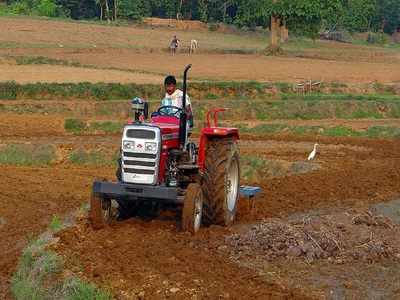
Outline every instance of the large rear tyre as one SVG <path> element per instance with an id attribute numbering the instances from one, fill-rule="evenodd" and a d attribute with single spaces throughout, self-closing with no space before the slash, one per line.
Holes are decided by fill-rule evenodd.
<path id="1" fill-rule="evenodd" d="M 202 182 L 202 186 L 204 194 L 204 204 L 203 217 L 204 223 L 208 225 L 215 224 L 224 226 L 228 226 L 232 224 L 235 218 L 239 196 L 240 174 L 239 153 L 236 141 L 232 138 L 219 139 L 215 139 L 209 140 L 207 144 L 205 166 L 205 170 Z"/>
<path id="2" fill-rule="evenodd" d="M 184 199 L 184 203 L 182 213 L 182 231 L 188 231 L 194 234 L 200 229 L 201 225 L 202 214 L 203 208 L 203 194 L 202 189 L 200 185 L 196 183 L 190 183 L 185 193 Z"/>
<path id="3" fill-rule="evenodd" d="M 118 204 L 115 200 L 105 199 L 94 193 L 92 193 L 90 201 L 89 221 L 93 229 L 102 229 L 105 225 L 110 224 L 114 220 L 115 220 L 118 215 Z"/>

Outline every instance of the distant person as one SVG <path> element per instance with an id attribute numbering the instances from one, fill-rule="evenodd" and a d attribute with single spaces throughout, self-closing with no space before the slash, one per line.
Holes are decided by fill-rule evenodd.
<path id="1" fill-rule="evenodd" d="M 172 55 L 175 55 L 180 42 L 176 35 L 175 34 L 172 40 L 171 39 L 170 47 L 170 51 Z"/>
<path id="2" fill-rule="evenodd" d="M 180 108 L 184 108 L 182 107 L 183 103 L 183 92 L 179 89 L 177 89 L 177 82 L 175 77 L 171 75 L 170 75 L 166 77 L 164 81 L 164 85 L 166 93 L 164 98 L 161 103 L 161 106 L 174 106 Z M 193 115 L 190 97 L 186 93 L 186 112 L 188 117 L 189 123 L 189 127 L 192 128 L 193 126 Z"/>

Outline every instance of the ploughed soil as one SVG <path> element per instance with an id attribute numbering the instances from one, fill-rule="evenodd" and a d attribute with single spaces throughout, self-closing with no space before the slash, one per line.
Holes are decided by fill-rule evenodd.
<path id="1" fill-rule="evenodd" d="M 396 198 L 400 195 L 400 170 L 399 141 L 382 141 L 351 139 L 327 139 L 321 142 L 317 160 L 313 163 L 320 165 L 318 169 L 308 173 L 281 177 L 272 175 L 261 180 L 263 192 L 257 199 L 253 209 L 247 199 L 240 199 L 237 224 L 229 230 L 217 227 L 204 228 L 194 237 L 179 231 L 179 211 L 165 212 L 151 219 L 132 219 L 112 224 L 104 229 L 93 232 L 85 219 L 79 221 L 77 225 L 60 233 L 60 243 L 55 248 L 65 259 L 68 269 L 111 290 L 118 299 L 134 299 L 138 298 L 163 299 L 170 297 L 176 299 L 254 298 L 258 299 L 313 298 L 323 298 L 330 293 L 330 288 L 335 288 L 334 279 L 348 269 L 355 274 L 362 274 L 365 266 L 352 256 L 360 246 L 373 240 L 363 240 L 359 244 L 351 243 L 353 236 L 358 236 L 360 228 L 363 237 L 370 237 L 369 225 L 378 225 L 388 229 L 372 232 L 382 239 L 393 240 L 394 245 L 389 244 L 371 260 L 367 260 L 376 252 L 367 252 L 365 260 L 376 267 L 363 280 L 370 283 L 380 267 L 399 257 L 399 240 L 394 240 L 399 228 L 389 220 L 369 214 L 368 209 L 370 205 Z M 327 252 L 326 256 L 316 256 L 320 249 L 311 248 L 311 257 L 315 256 L 315 261 L 307 262 L 307 248 L 292 261 L 289 248 L 287 256 L 276 256 L 285 234 L 288 241 L 293 239 L 285 224 L 306 224 L 307 212 L 319 210 L 336 210 L 335 214 L 317 219 L 317 224 L 324 224 L 325 220 L 337 221 L 338 228 L 343 225 L 351 233 L 338 240 L 339 246 L 348 245 L 350 259 L 337 262 L 336 252 Z M 242 141 L 241 154 L 255 154 L 277 160 L 302 162 L 312 142 L 282 138 L 274 141 Z M 248 236 L 253 237 L 258 235 L 264 238 L 269 234 L 275 236 L 276 241 L 267 239 L 264 243 L 249 242 Z M 366 296 L 371 299 L 371 293 L 363 294 L 361 288 L 350 290 L 350 297 Z M 346 276 L 345 284 L 357 287 L 361 277 L 354 276 L 354 281 Z M 387 271 L 381 281 L 389 286 L 393 273 Z M 301 214 L 296 223 L 285 223 L 290 215 Z M 271 227 L 269 218 L 279 218 L 283 220 Z M 328 279 L 314 280 L 319 273 L 323 272 Z M 342 296 L 344 287 L 340 285 L 334 293 Z M 314 232 L 307 232 L 298 240 L 305 239 Z M 248 235 L 243 238 L 239 233 L 249 231 Z M 336 238 L 332 238 L 329 245 L 335 245 Z M 274 252 L 274 243 L 278 243 L 278 250 Z M 269 252 L 263 249 L 269 246 L 273 249 Z M 261 229 L 267 231 L 266 235 L 260 234 Z M 282 236 L 273 233 L 281 230 Z M 243 240 L 241 244 L 234 243 L 239 239 Z M 385 246 L 376 242 L 376 247 Z M 397 291 L 393 285 L 390 291 Z M 311 263 L 310 269 L 304 266 Z"/>
<path id="2" fill-rule="evenodd" d="M 285 280 L 272 276 L 265 276 L 264 271 L 234 260 L 224 247 L 225 236 L 232 235 L 267 218 L 274 217 L 285 218 L 295 213 L 306 213 L 310 210 L 364 208 L 371 204 L 387 201 L 400 196 L 400 140 L 373 140 L 354 138 L 340 138 L 318 137 L 320 146 L 316 161 L 309 163 L 305 160 L 315 141 L 315 137 L 272 136 L 269 140 L 245 135 L 240 144 L 242 156 L 255 156 L 269 162 L 265 167 L 241 183 L 261 186 L 264 190 L 257 199 L 255 208 L 251 209 L 247 199 L 240 199 L 237 224 L 231 230 L 217 227 L 204 228 L 196 238 L 178 231 L 179 211 L 172 211 L 150 219 L 131 219 L 99 231 L 92 231 L 87 225 L 86 220 L 80 220 L 76 226 L 60 233 L 59 253 L 64 256 L 68 268 L 82 276 L 110 289 L 117 297 L 129 299 L 137 296 L 149 298 L 227 298 L 238 299 L 243 298 L 274 299 L 320 297 L 320 290 L 305 289 L 292 283 L 299 281 L 289 276 L 290 270 L 284 270 L 286 257 L 281 261 L 282 267 L 278 268 L 275 263 L 266 267 L 281 270 Z M 50 144 L 56 146 L 57 158 L 49 167 L 0 166 L 0 234 L 2 242 L 0 246 L 0 298 L 9 298 L 9 283 L 22 249 L 30 239 L 45 229 L 54 214 L 64 215 L 88 201 L 92 182 L 97 178 L 114 179 L 114 168 L 93 166 L 82 167 L 72 166 L 65 157 L 73 150 L 82 147 L 89 150 L 115 151 L 119 142 L 119 136 L 101 133 L 97 135 L 76 136 L 66 133 L 63 127 L 64 114 L 14 114 L 2 113 L 0 120 L 0 146 L 17 143 L 28 143 L 34 145 Z M 341 272 L 353 263 L 348 262 L 335 269 Z M 356 128 L 364 126 L 369 120 L 357 123 Z M 300 271 L 304 264 L 300 261 L 296 265 Z M 318 265 L 313 265 L 312 270 L 319 270 Z"/>
<path id="3" fill-rule="evenodd" d="M 199 235 L 195 237 L 179 232 L 179 211 L 163 213 L 157 217 L 146 219 L 132 219 L 114 224 L 102 230 L 94 231 L 87 225 L 87 220 L 83 219 L 75 226 L 60 233 L 60 242 L 56 249 L 65 259 L 69 270 L 108 288 L 120 299 L 129 299 L 144 296 L 150 298 L 161 299 L 169 297 L 181 299 L 194 298 L 229 298 L 236 299 L 246 297 L 265 299 L 272 298 L 321 297 L 324 293 L 320 286 L 305 290 L 301 288 L 301 274 L 292 269 L 297 279 L 266 276 L 248 263 L 241 264 L 233 260 L 224 243 L 226 236 L 233 235 L 254 223 L 270 217 L 286 218 L 294 213 L 305 213 L 311 210 L 335 209 L 340 210 L 363 209 L 374 203 L 384 202 L 400 195 L 400 172 L 399 141 L 380 141 L 356 139 L 337 139 L 327 138 L 321 142 L 318 158 L 314 163 L 319 165 L 318 169 L 308 173 L 292 174 L 284 177 L 271 175 L 261 180 L 260 184 L 264 191 L 256 201 L 256 206 L 252 209 L 247 200 L 241 199 L 239 207 L 237 225 L 230 229 L 215 227 L 202 229 Z M 281 138 L 269 141 L 242 141 L 241 150 L 243 155 L 250 154 L 273 160 L 304 162 L 305 156 L 312 145 L 312 141 Z M 280 261 L 282 273 L 289 274 L 289 270 L 284 268 L 285 263 Z M 257 259 L 256 253 L 248 259 Z M 351 262 L 344 262 L 344 269 L 347 263 L 352 266 Z M 269 268 L 278 268 L 274 265 Z"/>

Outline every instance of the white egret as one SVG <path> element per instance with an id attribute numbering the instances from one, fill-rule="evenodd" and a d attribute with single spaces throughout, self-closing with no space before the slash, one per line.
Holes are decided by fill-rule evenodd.
<path id="1" fill-rule="evenodd" d="M 313 151 L 309 154 L 308 159 L 308 161 L 313 160 L 315 157 L 317 152 L 317 148 L 318 144 L 316 142 L 313 149 Z"/>

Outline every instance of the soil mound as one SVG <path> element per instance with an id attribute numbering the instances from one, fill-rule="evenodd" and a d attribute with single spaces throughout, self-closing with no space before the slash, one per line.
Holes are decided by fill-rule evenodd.
<path id="1" fill-rule="evenodd" d="M 338 213 L 333 215 L 313 216 L 301 216 L 292 220 L 270 219 L 253 226 L 247 232 L 234 234 L 226 238 L 226 243 L 232 247 L 231 255 L 236 261 L 242 257 L 260 256 L 269 261 L 280 257 L 287 258 L 292 258 L 296 257 L 303 258 L 310 262 L 317 259 L 327 259 L 332 262 L 343 263 L 343 261 L 362 260 L 372 261 L 382 258 L 400 259 L 400 239 L 397 233 L 400 227 L 392 222 L 389 218 L 366 211 L 361 213 L 347 212 Z"/>

